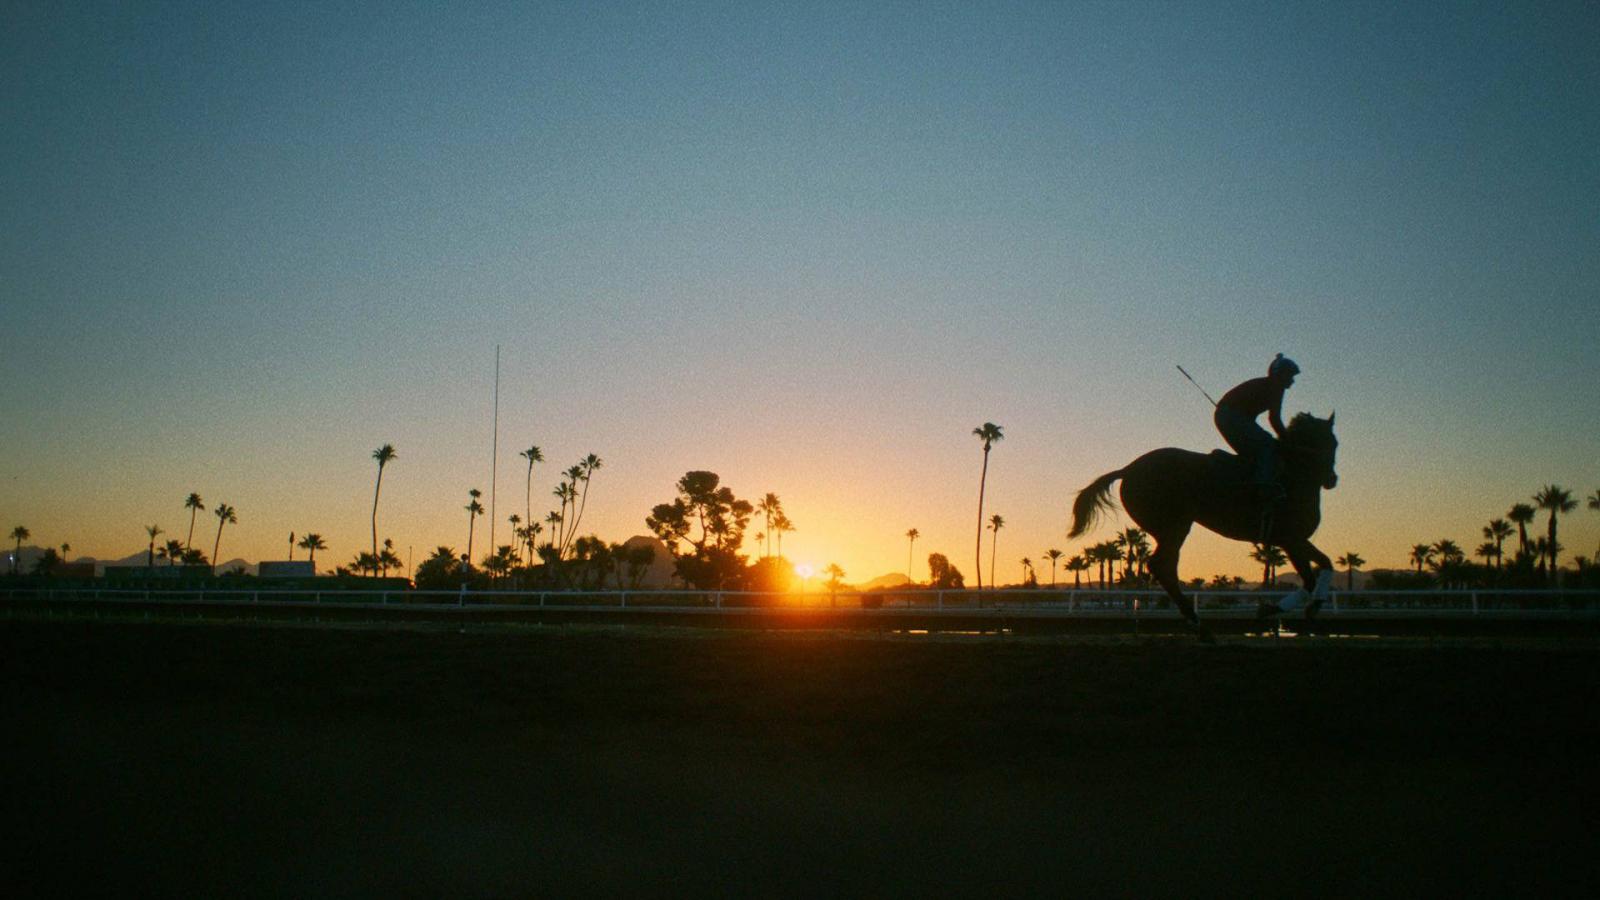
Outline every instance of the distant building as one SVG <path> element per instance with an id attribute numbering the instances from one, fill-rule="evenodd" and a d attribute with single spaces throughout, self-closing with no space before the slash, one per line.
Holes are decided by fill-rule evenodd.
<path id="1" fill-rule="evenodd" d="M 315 576 L 314 563 L 308 560 L 294 560 L 292 561 L 263 561 L 258 564 L 258 573 L 260 578 L 309 578 Z"/>

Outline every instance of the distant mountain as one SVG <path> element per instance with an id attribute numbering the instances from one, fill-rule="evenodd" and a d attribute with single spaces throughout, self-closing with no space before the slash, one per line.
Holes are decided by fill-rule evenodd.
<path id="1" fill-rule="evenodd" d="M 898 588 L 912 583 L 910 579 L 903 573 L 896 572 L 883 575 L 859 585 L 857 589 L 863 591 L 868 591 Z"/>

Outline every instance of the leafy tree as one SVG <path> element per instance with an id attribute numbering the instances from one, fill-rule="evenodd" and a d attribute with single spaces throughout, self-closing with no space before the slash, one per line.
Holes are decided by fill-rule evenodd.
<path id="1" fill-rule="evenodd" d="M 155 546 L 156 537 L 164 532 L 158 525 L 144 526 L 146 531 L 149 536 L 149 542 L 147 554 L 147 568 L 154 568 Z"/>
<path id="2" fill-rule="evenodd" d="M 1547 541 L 1547 549 L 1550 575 L 1553 581 L 1557 576 L 1558 568 L 1558 555 L 1561 548 L 1557 539 L 1558 514 L 1571 512 L 1578 506 L 1570 491 L 1550 483 L 1536 493 L 1533 499 L 1538 508 L 1549 511 Z"/>
<path id="3" fill-rule="evenodd" d="M 798 580 L 793 564 L 781 557 L 767 556 L 758 560 L 748 568 L 745 574 L 746 589 L 753 591 L 767 593 L 785 593 L 794 589 Z"/>
<path id="4" fill-rule="evenodd" d="M 686 473 L 676 484 L 678 495 L 670 502 L 656 505 L 646 519 L 647 527 L 671 549 L 676 558 L 675 569 L 680 578 L 700 589 L 721 589 L 731 580 L 737 580 L 742 573 L 743 564 L 738 552 L 754 508 L 749 502 L 737 498 L 729 488 L 721 485 L 719 476 L 709 471 L 697 470 Z M 676 547 L 681 541 L 693 548 L 689 555 L 679 554 Z"/>
<path id="5" fill-rule="evenodd" d="M 220 520 L 216 536 L 212 558 L 214 560 L 220 559 L 219 555 L 220 547 L 220 538 L 225 524 L 237 523 L 236 510 L 226 503 L 218 503 L 212 513 Z"/>
<path id="6" fill-rule="evenodd" d="M 392 444 L 386 443 L 372 452 L 371 456 L 377 463 L 377 473 L 371 522 L 372 544 L 372 554 L 375 559 L 380 556 L 378 547 L 377 512 L 382 478 L 385 467 L 397 457 L 397 453 Z"/>
<path id="7" fill-rule="evenodd" d="M 1366 561 L 1356 552 L 1348 552 L 1336 560 L 1335 564 L 1345 566 L 1347 570 L 1347 591 L 1353 591 L 1353 581 L 1354 571 L 1364 565 Z"/>
<path id="8" fill-rule="evenodd" d="M 417 566 L 415 577 L 417 588 L 423 590 L 447 590 L 459 587 L 467 580 L 453 548 L 440 545 L 430 557 Z"/>
<path id="9" fill-rule="evenodd" d="M 185 500 L 184 506 L 191 510 L 191 522 L 186 540 L 184 545 L 186 550 L 192 546 L 192 538 L 196 516 L 197 512 L 205 509 L 201 496 L 197 493 L 191 493 Z"/>
<path id="10" fill-rule="evenodd" d="M 32 574 L 41 575 L 47 577 L 53 575 L 63 561 L 54 547 L 47 547 L 43 552 L 41 556 L 35 560 L 32 569 Z"/>
<path id="11" fill-rule="evenodd" d="M 986 488 L 987 465 L 992 445 L 1004 438 L 1002 428 L 994 423 L 986 422 L 971 433 L 982 441 L 983 459 L 980 481 L 980 491 L 978 507 L 978 525 L 975 556 L 975 568 L 976 588 L 982 589 L 981 554 L 982 533 L 984 529 L 983 507 Z"/>
<path id="12" fill-rule="evenodd" d="M 957 568 L 951 565 L 946 557 L 939 553 L 929 554 L 928 561 L 930 576 L 930 587 L 937 589 L 959 589 L 964 588 L 964 578 Z"/>

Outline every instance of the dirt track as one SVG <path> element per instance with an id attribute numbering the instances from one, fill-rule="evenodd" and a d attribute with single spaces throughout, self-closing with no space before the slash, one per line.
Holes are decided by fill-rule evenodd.
<path id="1" fill-rule="evenodd" d="M 1600 655 L 1591 646 L 1381 645 L 1347 641 L 1239 641 L 1208 649 L 1177 638 L 1091 642 L 541 629 L 490 632 L 11 622 L 0 623 L 0 789 L 10 830 L 3 862 L 11 883 L 115 893 L 300 895 L 847 894 L 1206 893 L 1419 894 L 1461 889 L 1481 894 L 1594 894 L 1600 886 L 1595 762 L 1600 745 Z"/>

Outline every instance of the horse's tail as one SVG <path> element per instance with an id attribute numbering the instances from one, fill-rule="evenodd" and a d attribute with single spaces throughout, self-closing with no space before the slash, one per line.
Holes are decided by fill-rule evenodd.
<path id="1" fill-rule="evenodd" d="M 1073 504 L 1073 523 L 1067 537 L 1076 538 L 1091 528 L 1101 511 L 1110 511 L 1115 505 L 1108 495 L 1113 483 L 1122 477 L 1125 470 L 1119 469 L 1103 475 L 1083 489 L 1079 491 Z"/>

